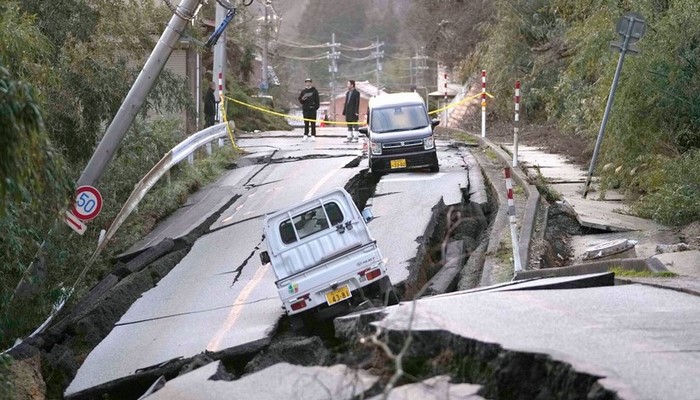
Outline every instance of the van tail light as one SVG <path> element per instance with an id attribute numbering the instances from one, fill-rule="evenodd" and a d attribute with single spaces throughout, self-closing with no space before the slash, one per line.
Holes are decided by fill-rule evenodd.
<path id="1" fill-rule="evenodd" d="M 367 281 L 370 281 L 380 276 L 381 276 L 382 273 L 380 268 L 377 268 L 373 269 L 366 269 L 359 272 L 358 275 L 363 276 L 365 277 Z"/>
<path id="2" fill-rule="evenodd" d="M 292 311 L 296 311 L 305 308 L 307 305 L 306 301 L 309 299 L 309 294 L 304 295 L 298 298 L 292 303 L 291 303 L 290 307 Z"/>

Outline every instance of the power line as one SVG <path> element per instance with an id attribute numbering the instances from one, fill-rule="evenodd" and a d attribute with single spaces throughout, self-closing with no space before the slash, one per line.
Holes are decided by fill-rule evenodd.
<path id="1" fill-rule="evenodd" d="M 307 57 L 301 57 L 288 55 L 284 55 L 277 53 L 276 52 L 276 56 L 282 58 L 294 60 L 305 61 L 311 61 L 322 60 L 327 58 L 327 53 L 322 53 L 315 56 Z"/>
<path id="2" fill-rule="evenodd" d="M 303 44 L 285 40 L 280 40 L 278 39 L 277 43 L 284 46 L 290 47 L 294 47 L 302 49 L 323 48 L 329 47 L 329 43 L 321 44 Z"/>

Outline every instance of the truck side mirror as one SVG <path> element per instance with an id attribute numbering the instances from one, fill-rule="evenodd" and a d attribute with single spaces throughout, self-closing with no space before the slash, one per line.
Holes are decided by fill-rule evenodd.
<path id="1" fill-rule="evenodd" d="M 368 128 L 366 127 L 360 127 L 358 131 L 361 134 L 366 135 L 364 136 L 368 135 Z"/>
<path id="2" fill-rule="evenodd" d="M 432 127 L 433 129 L 440 124 L 440 120 L 437 119 L 433 119 L 431 122 Z"/>
<path id="3" fill-rule="evenodd" d="M 267 251 L 263 251 L 259 254 L 262 265 L 266 265 L 266 264 L 270 263 L 270 259 L 269 254 Z"/>
<path id="4" fill-rule="evenodd" d="M 373 214 L 370 207 L 367 208 L 363 209 L 362 214 L 363 218 L 367 224 L 369 222 L 373 219 Z"/>

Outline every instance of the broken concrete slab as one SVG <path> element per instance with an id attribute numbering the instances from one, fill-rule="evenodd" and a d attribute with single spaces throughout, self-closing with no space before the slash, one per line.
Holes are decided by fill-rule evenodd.
<path id="1" fill-rule="evenodd" d="M 453 289 L 456 285 L 456 279 L 463 266 L 465 261 L 464 250 L 464 241 L 453 241 L 449 242 L 446 249 L 445 262 L 443 267 L 432 277 L 428 283 L 424 296 L 428 296 L 445 293 Z"/>
<path id="2" fill-rule="evenodd" d="M 538 278 L 557 277 L 572 277 L 590 274 L 604 273 L 608 272 L 613 268 L 619 268 L 623 270 L 643 272 L 651 270 L 646 260 L 638 258 L 631 258 L 629 259 L 615 259 L 589 262 L 587 263 L 581 263 L 565 267 L 520 271 L 516 273 L 514 279 L 518 280 Z"/>
<path id="3" fill-rule="evenodd" d="M 686 251 L 658 254 L 650 258 L 656 260 L 662 264 L 666 269 L 677 274 L 698 277 L 700 277 L 700 250 L 690 250 Z"/>
<path id="4" fill-rule="evenodd" d="M 414 399 L 433 400 L 443 400 L 447 399 L 454 400 L 473 400 L 484 399 L 478 393 L 482 386 L 470 384 L 451 384 L 449 376 L 441 375 L 413 384 L 407 384 L 392 389 L 386 398 L 388 400 L 410 400 Z M 369 400 L 381 400 L 385 399 L 384 395 L 379 395 L 370 398 Z"/>
<path id="5" fill-rule="evenodd" d="M 564 381 L 551 374 L 584 384 L 579 389 L 595 398 L 615 395 L 620 398 L 658 398 L 695 399 L 700 382 L 700 337 L 696 334 L 700 327 L 693 321 L 700 321 L 700 297 L 672 291 L 633 284 L 570 290 L 511 290 L 437 296 L 385 308 L 386 318 L 370 324 L 390 333 L 395 332 L 394 339 L 405 337 L 407 329 L 416 340 L 411 347 L 425 358 L 425 354 L 418 346 L 417 339 L 424 335 L 422 346 L 431 346 L 437 354 L 443 349 L 462 349 L 485 364 L 484 369 L 495 366 L 489 363 L 504 359 L 527 360 L 529 371 L 538 371 L 525 378 L 517 374 L 525 366 L 508 363 L 509 369 L 500 364 L 498 377 L 477 376 L 484 381 L 469 381 L 496 390 L 493 379 L 516 381 L 525 386 L 510 389 L 527 391 L 534 390 L 532 384 L 544 385 L 550 395 L 568 389 L 558 385 Z M 531 399 L 545 392 L 535 391 Z M 488 389 L 483 396 L 490 398 Z"/>
<path id="6" fill-rule="evenodd" d="M 157 225 L 146 237 L 135 244 L 126 251 L 118 256 L 118 258 L 129 258 L 153 246 L 167 238 L 178 239 L 186 236 L 189 234 L 212 216 L 218 214 L 224 206 L 225 207 L 241 195 L 244 191 L 227 186 L 222 187 L 208 187 L 197 193 L 201 198 L 193 205 L 180 208 Z"/>
<path id="7" fill-rule="evenodd" d="M 309 366 L 318 365 L 325 365 L 330 356 L 330 351 L 325 347 L 323 341 L 317 336 L 309 337 L 295 336 L 297 337 L 279 338 L 275 341 L 267 348 L 260 352 L 245 366 L 245 374 L 256 372 L 281 362 L 286 362 L 295 365 Z"/>
<path id="8" fill-rule="evenodd" d="M 170 381 L 161 389 L 147 398 L 151 400 L 218 399 L 227 400 L 233 398 L 262 400 L 299 399 L 309 400 L 362 398 L 364 393 L 371 389 L 379 379 L 364 371 L 352 369 L 344 365 L 336 365 L 328 367 L 304 367 L 283 363 L 279 363 L 263 370 L 243 377 L 234 381 L 214 380 L 210 378 L 215 375 L 220 367 L 220 362 L 215 362 Z"/>
<path id="9" fill-rule="evenodd" d="M 643 230 L 667 230 L 668 228 L 655 222 L 630 215 L 626 206 L 616 202 L 588 200 L 577 197 L 567 197 L 566 202 L 570 204 L 576 213 L 577 219 L 582 226 L 613 232 Z"/>

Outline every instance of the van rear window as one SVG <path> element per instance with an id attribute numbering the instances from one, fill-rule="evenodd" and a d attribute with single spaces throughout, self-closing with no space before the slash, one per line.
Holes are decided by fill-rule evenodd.
<path id="1" fill-rule="evenodd" d="M 281 239 L 284 244 L 291 244 L 301 239 L 322 231 L 340 223 L 344 220 L 343 214 L 338 204 L 333 201 L 296 215 L 291 218 L 284 221 L 280 224 L 279 229 Z"/>

